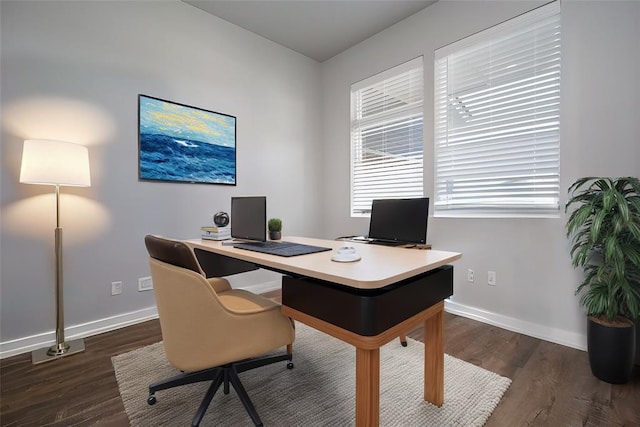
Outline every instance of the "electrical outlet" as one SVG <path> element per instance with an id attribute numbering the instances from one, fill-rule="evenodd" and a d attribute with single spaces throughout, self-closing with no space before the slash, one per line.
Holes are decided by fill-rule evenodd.
<path id="1" fill-rule="evenodd" d="M 487 279 L 488 285 L 495 286 L 496 286 L 496 272 L 494 271 L 488 271 L 488 281 Z"/>
<path id="2" fill-rule="evenodd" d="M 144 291 L 151 290 L 153 289 L 153 285 L 152 278 L 150 277 L 143 277 L 138 279 L 138 291 Z"/>
<path id="3" fill-rule="evenodd" d="M 112 296 L 121 294 L 123 285 L 122 281 L 111 282 L 111 294 Z"/>
<path id="4" fill-rule="evenodd" d="M 470 282 L 474 282 L 474 271 L 472 269 L 468 269 L 467 274 L 467 281 Z"/>

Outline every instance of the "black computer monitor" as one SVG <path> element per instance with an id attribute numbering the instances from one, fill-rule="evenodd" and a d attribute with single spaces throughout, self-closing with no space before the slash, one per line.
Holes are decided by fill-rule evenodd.
<path id="1" fill-rule="evenodd" d="M 235 239 L 258 241 L 266 241 L 266 196 L 244 196 L 242 197 L 232 197 L 231 202 L 231 237 Z"/>
<path id="2" fill-rule="evenodd" d="M 404 243 L 425 244 L 426 240 L 428 218 L 429 198 L 423 198 L 401 199 L 377 199 L 372 202 L 369 233 L 368 238 L 375 241 Z"/>

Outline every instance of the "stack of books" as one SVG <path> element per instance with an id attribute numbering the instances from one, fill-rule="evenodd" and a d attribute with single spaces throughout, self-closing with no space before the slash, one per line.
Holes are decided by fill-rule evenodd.
<path id="1" fill-rule="evenodd" d="M 231 234 L 230 227 L 202 226 L 201 229 L 201 238 L 211 240 L 226 240 L 231 238 Z"/>

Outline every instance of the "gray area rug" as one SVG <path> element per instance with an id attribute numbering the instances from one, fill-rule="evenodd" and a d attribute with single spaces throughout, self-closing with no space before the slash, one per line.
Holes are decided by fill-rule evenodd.
<path id="1" fill-rule="evenodd" d="M 352 346 L 297 322 L 294 349 L 294 369 L 286 370 L 286 361 L 242 373 L 240 377 L 265 426 L 350 426 L 355 424 L 355 350 Z M 423 343 L 408 338 L 408 347 L 402 347 L 397 339 L 381 348 L 380 409 L 380 425 L 385 426 L 483 426 L 510 385 L 511 380 L 445 354 L 445 404 L 439 408 L 423 400 Z M 157 392 L 157 403 L 152 406 L 147 405 L 148 385 L 179 373 L 167 362 L 161 342 L 111 358 L 119 388 L 131 426 L 188 426 L 210 383 L 195 384 Z M 220 389 L 214 398 L 202 422 L 201 426 L 252 426 L 252 422 L 232 387 L 228 396 Z"/>

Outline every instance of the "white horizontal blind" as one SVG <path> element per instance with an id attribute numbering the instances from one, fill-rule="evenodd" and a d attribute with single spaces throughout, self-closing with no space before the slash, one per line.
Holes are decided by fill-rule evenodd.
<path id="1" fill-rule="evenodd" d="M 435 59 L 435 212 L 439 216 L 466 214 L 530 215 L 555 213 L 559 212 L 560 40 L 560 3 L 554 2 L 438 50 Z"/>
<path id="2" fill-rule="evenodd" d="M 351 213 L 355 216 L 370 213 L 372 199 L 423 197 L 423 61 L 420 57 L 353 85 L 351 91 Z"/>

